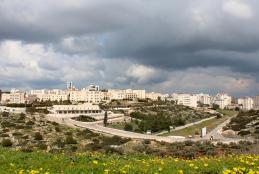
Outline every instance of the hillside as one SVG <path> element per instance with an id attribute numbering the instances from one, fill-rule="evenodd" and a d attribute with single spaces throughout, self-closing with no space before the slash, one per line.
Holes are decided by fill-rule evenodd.
<path id="1" fill-rule="evenodd" d="M 26 153 L 15 151 L 11 151 L 0 147 L 0 173 L 3 174 L 17 173 L 22 174 L 80 174 L 84 173 L 101 174 L 101 173 L 106 174 L 118 173 L 125 174 L 139 174 L 137 173 L 149 174 L 153 173 L 160 174 L 166 174 L 170 173 L 179 174 L 198 174 L 202 173 L 207 174 L 230 174 L 234 173 L 251 174 L 257 174 L 259 171 L 259 155 L 248 155 L 230 156 L 214 158 L 202 158 L 194 160 L 185 160 L 176 158 L 166 157 L 162 158 L 144 155 L 129 155 L 125 156 L 115 155 L 107 155 L 100 153 L 78 153 L 71 156 L 60 154 L 54 155 L 40 152 Z"/>
<path id="2" fill-rule="evenodd" d="M 257 139 L 259 139 L 259 111 L 251 110 L 250 111 L 244 112 L 240 112 L 236 117 L 232 118 L 229 124 L 225 127 L 224 128 L 225 132 L 227 130 L 231 130 L 235 131 L 237 135 L 247 137 L 253 137 Z"/>
<path id="3" fill-rule="evenodd" d="M 92 152 L 113 153 L 126 155 L 131 154 L 148 154 L 158 156 L 171 156 L 191 159 L 206 155 L 207 156 L 212 156 L 226 154 L 237 154 L 243 152 L 250 153 L 254 153 L 254 149 L 259 147 L 257 143 L 243 142 L 238 144 L 232 143 L 228 145 L 219 143 L 216 145 L 210 142 L 192 142 L 192 141 L 169 143 L 160 142 L 145 140 L 135 140 L 127 139 L 116 136 L 103 135 L 86 129 L 71 128 L 64 125 L 60 125 L 56 123 L 47 121 L 44 117 L 44 115 L 34 115 L 14 114 L 0 113 L 0 145 L 11 148 L 12 149 L 24 151 L 24 152 L 41 151 L 53 153 L 73 153 Z"/>
<path id="4" fill-rule="evenodd" d="M 140 104 L 131 106 L 132 112 L 128 115 L 133 119 L 128 123 L 123 123 L 115 124 L 111 125 L 111 127 L 128 130 L 129 131 L 139 132 L 144 133 L 148 130 L 152 130 L 152 133 L 167 130 L 171 127 L 175 127 L 198 121 L 207 118 L 212 117 L 218 114 L 213 114 L 206 112 L 193 109 L 192 108 L 180 105 L 177 105 L 172 102 L 165 101 L 165 102 L 161 101 L 159 102 L 155 102 L 152 104 L 147 106 L 147 103 Z"/>
<path id="5" fill-rule="evenodd" d="M 42 150 L 55 153 L 58 152 L 72 152 L 90 150 L 101 149 L 105 151 L 109 149 L 109 145 L 120 145 L 125 143 L 129 141 L 128 139 L 123 139 L 119 137 L 104 136 L 100 134 L 95 133 L 85 129 L 71 128 L 67 126 L 58 124 L 54 122 L 47 121 L 44 117 L 44 115 L 32 115 L 18 114 L 0 113 L 0 141 L 2 145 L 8 147 L 22 150 L 27 152 L 29 151 Z"/>

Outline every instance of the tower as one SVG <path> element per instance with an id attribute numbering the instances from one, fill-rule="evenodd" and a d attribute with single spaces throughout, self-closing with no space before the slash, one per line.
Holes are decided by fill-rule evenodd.
<path id="1" fill-rule="evenodd" d="M 73 88 L 73 84 L 71 80 L 70 82 L 67 82 L 67 89 L 72 89 Z"/>

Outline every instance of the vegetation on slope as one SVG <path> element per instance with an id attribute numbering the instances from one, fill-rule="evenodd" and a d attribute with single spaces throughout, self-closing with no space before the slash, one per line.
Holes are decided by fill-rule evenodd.
<path id="1" fill-rule="evenodd" d="M 191 126 L 183 129 L 172 131 L 168 133 L 163 134 L 163 136 L 167 136 L 171 135 L 178 136 L 183 136 L 187 137 L 191 135 L 191 136 L 195 136 L 195 135 L 199 136 L 200 134 L 200 130 L 205 127 L 207 128 L 207 132 L 209 132 L 216 128 L 217 126 L 227 120 L 230 117 L 225 116 L 221 116 L 223 117 L 217 118 L 217 117 L 210 120 L 207 120 L 203 122 L 196 125 Z"/>
<path id="2" fill-rule="evenodd" d="M 236 131 L 238 135 L 248 137 L 254 137 L 258 139 L 259 139 L 259 111 L 251 110 L 250 111 L 244 112 L 240 112 L 236 117 L 232 118 L 229 124 L 225 127 L 224 126 L 224 130 L 231 130 Z"/>
<path id="3" fill-rule="evenodd" d="M 17 150 L 20 150 L 25 152 L 40 151 L 50 152 L 55 154 L 60 153 L 74 153 L 91 152 L 114 153 L 122 155 L 133 154 L 146 154 L 158 156 L 171 156 L 191 159 L 206 155 L 207 156 L 213 156 L 225 154 L 252 153 L 253 149 L 258 148 L 258 144 L 246 142 L 242 142 L 238 144 L 232 143 L 228 145 L 219 143 L 214 145 L 210 142 L 194 142 L 188 141 L 180 143 L 168 143 L 145 140 L 132 140 L 123 138 L 116 136 L 105 136 L 86 129 L 69 128 L 69 127 L 52 122 L 49 122 L 40 115 L 25 115 L 2 113 L 0 116 L 0 145 Z"/>
<path id="4" fill-rule="evenodd" d="M 148 130 L 151 130 L 152 133 L 156 132 L 165 131 L 163 130 L 169 131 L 171 126 L 172 127 L 183 126 L 183 125 L 201 120 L 207 118 L 214 116 L 216 116 L 216 114 L 211 114 L 206 112 L 195 110 L 191 108 L 185 106 L 175 105 L 174 103 L 168 102 L 164 102 L 160 105 L 144 106 L 137 106 L 133 107 L 134 111 L 130 115 L 131 119 L 133 120 L 129 123 L 118 123 L 123 125 L 120 125 L 122 126 L 116 124 L 110 125 L 112 127 L 117 128 L 121 128 L 125 130 L 130 131 L 144 133 Z"/>
<path id="5" fill-rule="evenodd" d="M 56 124 L 58 123 L 47 121 L 44 117 L 44 115 L 36 115 L 14 114 L 10 114 L 5 112 L 0 114 L 0 142 L 3 146 L 22 150 L 27 152 L 29 151 L 42 150 L 55 153 L 56 152 L 67 152 L 84 151 L 88 150 L 97 149 L 104 151 L 109 150 L 111 145 L 122 143 L 118 145 L 120 145 L 130 140 L 114 136 L 107 137 L 100 134 L 95 133 L 86 129 L 81 129 L 71 128 L 67 126 Z"/>

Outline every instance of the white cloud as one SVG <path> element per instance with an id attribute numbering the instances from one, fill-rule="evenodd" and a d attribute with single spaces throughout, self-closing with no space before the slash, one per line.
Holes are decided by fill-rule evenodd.
<path id="1" fill-rule="evenodd" d="M 237 17 L 244 18 L 248 18 L 246 19 L 253 17 L 253 12 L 250 6 L 244 2 L 246 1 L 244 0 L 227 0 L 223 2 L 223 11 L 227 12 L 228 13 Z"/>
<path id="2" fill-rule="evenodd" d="M 154 68 L 150 67 L 149 67 L 142 65 L 136 64 L 138 65 L 132 65 L 127 71 L 127 75 L 130 77 L 132 77 L 138 80 L 139 83 L 144 83 L 146 82 L 155 76 L 156 76 L 156 73 L 158 73 Z"/>

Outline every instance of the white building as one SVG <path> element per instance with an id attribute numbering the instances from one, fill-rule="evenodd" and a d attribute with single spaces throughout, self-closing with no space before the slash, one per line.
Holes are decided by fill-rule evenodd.
<path id="1" fill-rule="evenodd" d="M 231 105 L 232 97 L 225 93 L 218 93 L 213 99 L 213 103 L 219 106 L 220 109 L 224 109 L 229 105 Z"/>
<path id="2" fill-rule="evenodd" d="M 90 103 L 83 103 L 85 104 L 73 105 L 54 105 L 51 111 L 54 114 L 63 114 L 61 115 L 67 114 L 71 115 L 76 114 L 74 115 L 82 114 L 93 115 L 97 115 L 101 113 L 102 113 L 102 111 L 99 107 L 98 105 L 94 105 Z"/>
<path id="3" fill-rule="evenodd" d="M 146 98 L 150 99 L 154 101 L 158 100 L 160 98 L 161 99 L 163 95 L 162 93 L 150 92 L 151 93 L 146 93 Z"/>
<path id="4" fill-rule="evenodd" d="M 131 100 L 138 99 L 142 99 L 146 98 L 146 92 L 145 90 L 141 90 L 125 89 L 127 90 L 121 89 L 109 89 L 106 95 L 109 99 L 110 100 L 120 100 L 127 99 Z"/>
<path id="5" fill-rule="evenodd" d="M 99 89 L 99 86 L 91 85 L 90 86 L 81 90 L 70 90 L 69 93 L 69 100 L 72 101 L 82 102 L 93 103 L 99 103 L 103 100 L 103 96 L 104 97 L 102 93 Z"/>
<path id="6" fill-rule="evenodd" d="M 253 98 L 249 97 L 242 97 L 244 98 L 239 98 L 238 101 L 238 105 L 239 105 L 241 109 L 245 110 L 249 110 L 253 109 L 253 106 L 254 102 Z"/>
<path id="7" fill-rule="evenodd" d="M 10 101 L 10 95 L 11 97 L 10 93 L 2 93 L 1 98 L 1 103 L 9 103 Z"/>
<path id="8" fill-rule="evenodd" d="M 146 97 L 146 91 L 144 90 L 132 90 L 132 92 L 136 94 L 138 99 L 145 99 Z"/>
<path id="9" fill-rule="evenodd" d="M 255 96 L 253 99 L 253 103 L 254 105 L 253 104 L 253 109 L 258 110 L 259 110 L 259 96 Z"/>
<path id="10" fill-rule="evenodd" d="M 126 91 L 125 90 L 117 89 L 109 89 L 107 93 L 107 95 L 109 98 L 109 100 L 121 100 L 126 98 Z"/>
<path id="11" fill-rule="evenodd" d="M 30 93 L 32 95 L 36 95 L 39 101 L 63 101 L 68 100 L 68 93 L 69 92 L 58 89 L 55 89 L 49 90 L 42 89 L 40 90 L 31 90 Z"/>
<path id="12" fill-rule="evenodd" d="M 24 104 L 26 100 L 26 94 L 25 92 L 14 89 L 12 89 L 10 93 L 3 93 L 1 99 L 1 103 L 19 104 Z"/>
<path id="13" fill-rule="evenodd" d="M 212 97 L 208 94 L 207 94 L 199 93 L 201 94 L 197 94 L 197 100 L 201 103 L 205 105 L 211 105 L 212 101 Z"/>
<path id="14" fill-rule="evenodd" d="M 191 94 L 179 93 L 181 94 L 175 93 L 174 93 L 170 96 L 172 96 L 172 99 L 177 103 L 175 104 L 182 105 L 192 107 L 197 107 L 197 104 L 198 100 L 196 95 Z"/>

